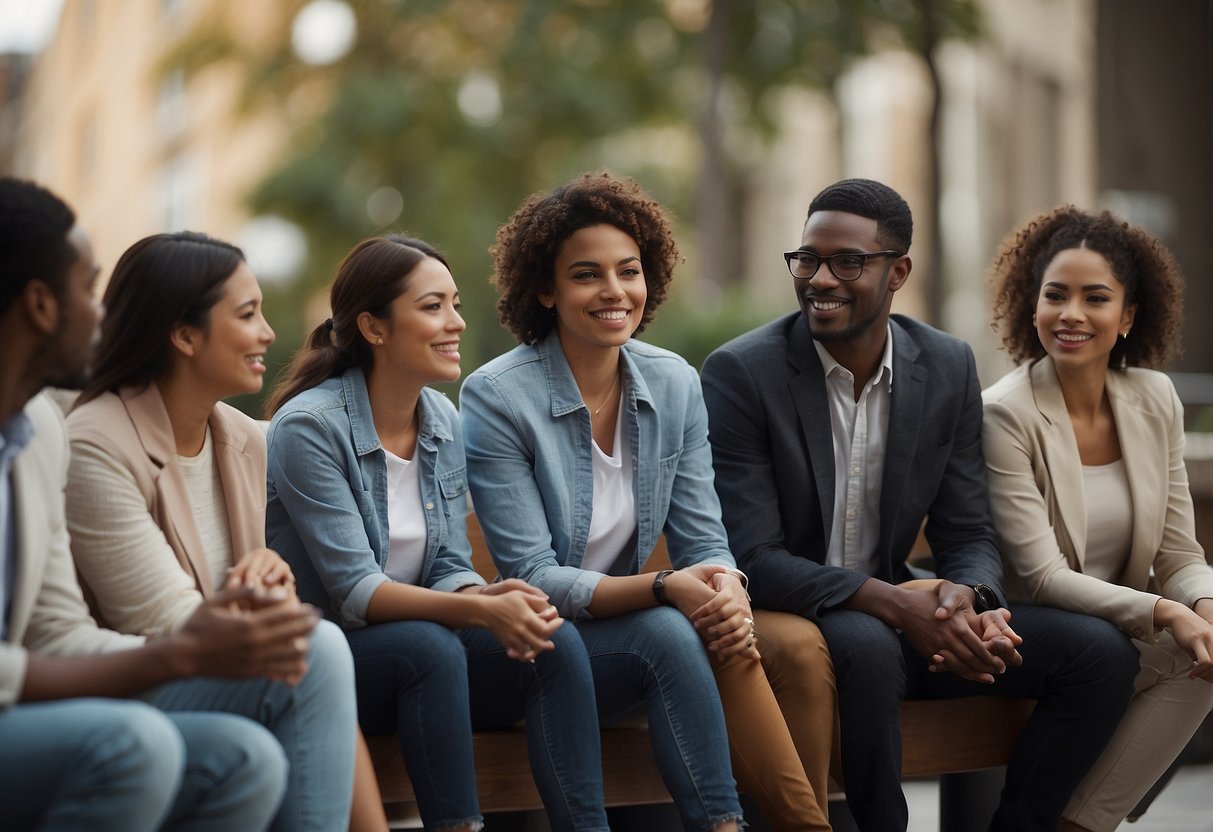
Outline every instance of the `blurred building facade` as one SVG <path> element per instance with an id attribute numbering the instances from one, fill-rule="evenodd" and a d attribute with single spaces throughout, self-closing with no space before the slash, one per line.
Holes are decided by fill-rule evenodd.
<path id="1" fill-rule="evenodd" d="M 22 117 L 16 131 L 13 170 L 65 195 L 89 230 L 105 274 L 128 244 L 151 233 L 185 229 L 201 230 L 226 239 L 237 239 L 249 218 L 242 201 L 283 141 L 284 126 L 266 118 L 237 119 L 232 108 L 243 79 L 221 65 L 201 71 L 187 82 L 182 70 L 161 65 L 166 49 L 201 19 L 232 12 L 234 4 L 216 0 L 67 0 L 53 39 L 35 61 L 21 99 Z M 245 3 L 239 6 L 242 33 L 254 40 L 277 12 L 271 4 Z"/>
<path id="2" fill-rule="evenodd" d="M 975 344 L 983 379 L 994 379 L 1007 367 L 988 324 L 985 270 L 1002 237 L 1025 218 L 1067 200 L 1085 207 L 1111 207 L 1150 227 L 1175 249 L 1189 277 L 1185 370 L 1213 371 L 1213 338 L 1201 331 L 1199 317 L 1211 302 L 1208 272 L 1213 263 L 1213 72 L 1213 0 L 1170 0 L 1162 5 L 1120 0 L 978 0 L 986 24 L 980 41 L 944 43 L 936 55 L 945 94 L 940 149 L 942 252 L 932 252 L 926 152 L 932 88 L 921 58 L 891 49 L 859 61 L 847 72 L 835 95 L 790 89 L 779 105 L 785 127 L 769 150 L 748 198 L 746 235 L 755 258 L 746 282 L 754 302 L 772 311 L 793 308 L 790 283 L 778 254 L 797 245 L 809 197 L 841 176 L 863 176 L 887 181 L 907 197 L 916 217 L 915 275 L 894 303 L 897 310 L 928 318 Z M 55 37 L 29 70 L 17 102 L 22 116 L 0 134 L 0 160 L 20 174 L 40 180 L 69 198 L 93 233 L 101 262 L 110 266 L 128 244 L 147 233 L 188 227 L 239 240 L 250 219 L 243 199 L 291 135 L 280 114 L 234 115 L 242 80 L 229 65 L 217 64 L 190 77 L 162 63 L 166 48 L 192 26 L 211 17 L 228 16 L 250 49 L 300 3 L 237 3 L 230 0 L 67 0 Z M 943 283 L 943 306 L 932 309 L 928 288 L 936 279 Z"/>

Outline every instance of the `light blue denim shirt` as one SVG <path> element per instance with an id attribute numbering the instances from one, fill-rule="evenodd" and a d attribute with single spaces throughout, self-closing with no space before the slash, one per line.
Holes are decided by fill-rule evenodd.
<path id="1" fill-rule="evenodd" d="M 364 375 L 356 367 L 290 399 L 273 417 L 268 432 L 266 543 L 292 566 L 301 598 L 323 610 L 329 618 L 347 629 L 365 626 L 370 599 L 379 586 L 391 580 L 383 571 L 389 548 L 386 459 L 374 425 Z M 426 522 L 426 547 L 419 585 L 446 592 L 485 582 L 472 568 L 466 529 L 467 478 L 458 413 L 444 394 L 424 388 L 419 403 L 419 433 L 413 463 L 420 463 L 421 490 Z"/>
<path id="2" fill-rule="evenodd" d="M 470 485 L 476 511 L 496 565 L 505 577 L 518 577 L 546 592 L 565 618 L 584 619 L 601 574 L 581 569 L 591 521 L 593 490 L 591 420 L 555 332 L 535 345 L 522 345 L 484 365 L 465 380 L 460 397 Z M 624 425 L 630 439 L 638 526 L 630 573 L 638 572 L 664 530 L 672 565 L 679 568 L 705 561 L 735 567 L 720 516 L 707 433 L 707 417 L 697 373 L 677 354 L 634 340 L 622 347 Z"/>
<path id="3" fill-rule="evenodd" d="M 14 460 L 32 439 L 34 431 L 33 424 L 24 411 L 18 411 L 0 424 L 0 641 L 6 638 L 10 603 L 16 578 L 16 539 L 15 500 L 11 474 Z"/>

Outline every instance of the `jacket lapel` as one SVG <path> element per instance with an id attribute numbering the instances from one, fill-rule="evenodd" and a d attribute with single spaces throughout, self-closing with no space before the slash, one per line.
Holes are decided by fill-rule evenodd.
<path id="1" fill-rule="evenodd" d="M 51 543 L 48 537 L 45 510 L 39 498 L 48 495 L 35 493 L 36 489 L 24 487 L 24 480 L 28 478 L 34 483 L 38 483 L 38 476 L 34 469 L 35 461 L 24 451 L 13 461 L 12 476 L 12 489 L 14 516 L 16 522 L 14 583 L 10 590 L 10 610 L 7 639 L 11 643 L 20 643 L 24 635 L 24 626 L 29 620 L 42 582 L 47 559 L 33 554 L 47 552 Z M 18 622 L 23 625 L 19 628 L 12 626 Z M 58 498 L 62 500 L 62 494 L 55 494 Z"/>
<path id="2" fill-rule="evenodd" d="M 895 320 L 889 319 L 889 327 L 893 342 L 893 369 L 888 428 L 880 502 L 880 533 L 876 551 L 881 561 L 889 571 L 887 578 L 894 579 L 902 564 L 893 564 L 891 549 L 905 490 L 909 485 L 910 473 L 921 433 L 925 399 L 929 378 L 928 370 L 918 363 L 921 351 L 918 345 Z"/>
<path id="3" fill-rule="evenodd" d="M 1150 568 L 1161 541 L 1169 492 L 1168 473 L 1169 457 L 1164 419 L 1161 415 L 1145 409 L 1148 405 L 1119 371 L 1108 372 L 1107 389 L 1118 436 L 1126 438 L 1120 444 L 1132 502 L 1132 531 L 1130 555 L 1121 579 L 1124 585 L 1143 590 L 1148 584 Z"/>
<path id="4" fill-rule="evenodd" d="M 183 476 L 177 461 L 176 446 L 167 412 L 156 384 L 151 383 L 143 388 L 122 388 L 119 393 L 140 442 L 156 472 L 154 476 L 159 504 L 159 515 L 156 519 L 183 568 L 194 576 L 197 587 L 205 598 L 213 593 L 212 578 L 194 519 Z"/>
<path id="5" fill-rule="evenodd" d="M 1087 525 L 1082 463 L 1056 370 L 1051 359 L 1045 358 L 1035 362 L 1029 370 L 1036 405 L 1046 425 L 1042 439 L 1042 452 L 1054 493 L 1053 498 L 1058 508 L 1059 519 L 1072 544 L 1078 570 L 1082 571 L 1085 559 Z"/>
<path id="6" fill-rule="evenodd" d="M 829 551 L 835 495 L 835 466 L 830 411 L 823 370 L 806 323 L 802 316 L 798 316 L 789 333 L 788 361 L 793 370 L 788 381 L 789 393 L 799 420 L 805 446 L 809 451 L 810 466 L 815 480 L 824 538 L 824 551 Z"/>
<path id="7" fill-rule="evenodd" d="M 233 558 L 238 559 L 250 550 L 265 547 L 265 483 L 264 466 L 247 449 L 247 435 L 240 431 L 229 429 L 228 418 L 220 407 L 215 407 L 209 420 L 230 528 Z M 250 478 L 249 472 L 261 473 Z"/>

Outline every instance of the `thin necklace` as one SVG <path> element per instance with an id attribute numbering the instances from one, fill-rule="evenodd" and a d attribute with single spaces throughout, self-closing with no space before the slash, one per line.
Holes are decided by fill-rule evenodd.
<path id="1" fill-rule="evenodd" d="M 619 380 L 619 373 L 617 371 L 610 387 L 601 405 L 596 409 L 591 408 L 592 415 L 596 417 L 606 406 L 615 390 Z"/>

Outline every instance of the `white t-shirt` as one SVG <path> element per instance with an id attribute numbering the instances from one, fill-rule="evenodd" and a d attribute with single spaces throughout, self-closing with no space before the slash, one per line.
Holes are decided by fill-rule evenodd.
<path id="1" fill-rule="evenodd" d="M 387 482 L 389 549 L 384 568 L 385 574 L 396 582 L 414 585 L 419 583 L 424 562 L 427 526 L 422 506 L 420 482 L 420 466 L 412 461 L 401 458 L 384 449 L 387 466 Z"/>
<path id="2" fill-rule="evenodd" d="M 624 408 L 621 401 L 615 429 L 614 445 L 611 455 L 604 454 L 596 442 L 592 443 L 593 467 L 593 497 L 591 522 L 581 568 L 609 575 L 623 574 L 615 569 L 630 565 L 629 546 L 634 539 L 637 523 L 633 482 L 634 461 L 623 420 Z"/>
<path id="3" fill-rule="evenodd" d="M 1109 582 L 1119 583 L 1130 553 L 1133 526 L 1132 513 L 1132 500 L 1123 459 L 1108 464 L 1083 467 L 1085 499 L 1087 518 L 1087 543 L 1083 563 L 1083 572 Z"/>
<path id="4" fill-rule="evenodd" d="M 227 571 L 234 563 L 229 520 L 218 465 L 214 453 L 211 432 L 208 425 L 205 435 L 204 444 L 199 454 L 191 458 L 178 455 L 178 462 L 183 475 L 190 505 L 212 578 L 213 589 L 219 589 L 223 584 Z"/>

